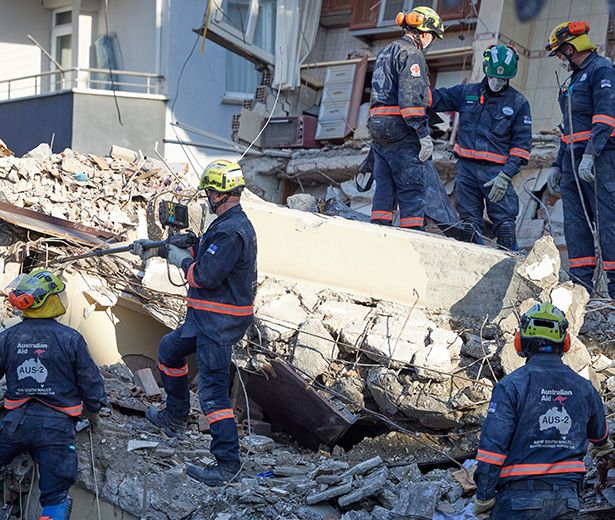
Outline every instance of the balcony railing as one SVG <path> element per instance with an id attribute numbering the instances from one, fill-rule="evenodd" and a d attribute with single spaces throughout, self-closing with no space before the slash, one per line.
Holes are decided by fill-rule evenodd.
<path id="1" fill-rule="evenodd" d="M 0 100 L 7 100 L 56 92 L 77 88 L 109 91 L 128 92 L 149 95 L 164 95 L 164 76 L 151 73 L 129 71 L 89 68 L 71 68 L 67 69 L 47 71 L 32 75 L 0 80 Z"/>

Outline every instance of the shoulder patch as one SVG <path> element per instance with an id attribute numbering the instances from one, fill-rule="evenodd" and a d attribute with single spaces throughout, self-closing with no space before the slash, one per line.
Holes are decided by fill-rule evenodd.
<path id="1" fill-rule="evenodd" d="M 212 255 L 216 254 L 217 248 L 216 244 L 211 244 L 207 250 L 205 251 L 208 253 Z"/>
<path id="2" fill-rule="evenodd" d="M 530 116 L 526 115 L 525 115 L 523 120 L 524 124 L 529 125 L 533 124 L 532 123 L 532 118 Z"/>
<path id="3" fill-rule="evenodd" d="M 611 80 L 607 79 L 602 79 L 600 85 L 601 88 L 612 88 L 612 84 Z"/>
<path id="4" fill-rule="evenodd" d="M 586 80 L 587 78 L 587 73 L 583 73 L 579 80 L 581 82 Z"/>
<path id="5" fill-rule="evenodd" d="M 411 75 L 414 77 L 420 77 L 421 73 L 421 69 L 419 65 L 420 64 L 414 63 L 410 68 Z"/>
<path id="6" fill-rule="evenodd" d="M 497 403 L 492 401 L 493 402 L 490 402 L 487 412 L 490 413 L 496 413 Z"/>
<path id="7" fill-rule="evenodd" d="M 502 111 L 505 115 L 509 116 L 513 115 L 514 111 L 514 109 L 513 108 L 509 106 L 504 106 L 506 107 L 503 107 Z"/>

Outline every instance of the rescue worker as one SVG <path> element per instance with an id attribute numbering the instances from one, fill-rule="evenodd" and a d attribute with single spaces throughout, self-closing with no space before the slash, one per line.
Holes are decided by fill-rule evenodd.
<path id="1" fill-rule="evenodd" d="M 66 313 L 66 308 L 60 297 L 66 285 L 55 275 L 43 268 L 21 276 L 14 284 L 8 300 L 21 313 L 24 320 L 0 333 L 0 378 L 6 376 L 7 389 L 4 395 L 4 407 L 7 411 L 0 423 L 0 465 L 9 464 L 18 454 L 29 453 L 38 464 L 39 472 L 40 503 L 42 507 L 41 520 L 64 520 L 69 518 L 72 500 L 68 494 L 77 477 L 77 455 L 75 447 L 75 425 L 79 416 L 88 412 L 92 422 L 106 401 L 103 380 L 82 336 L 75 330 L 59 323 L 54 319 Z"/>
<path id="2" fill-rule="evenodd" d="M 495 386 L 482 429 L 477 458 L 479 462 L 474 477 L 477 486 L 476 515 L 492 509 L 490 519 L 538 519 L 543 520 L 575 518 L 579 510 L 578 490 L 585 471 L 584 458 L 590 441 L 590 455 L 597 454 L 604 456 L 613 451 L 613 445 L 609 438 L 603 405 L 599 395 L 591 383 L 562 362 L 562 356 L 570 349 L 570 337 L 567 331 L 568 323 L 563 313 L 549 302 L 534 305 L 522 316 L 515 340 L 515 347 L 519 355 L 527 359 L 526 364 L 504 378 Z"/>
<path id="3" fill-rule="evenodd" d="M 484 228 L 483 213 L 486 204 L 487 213 L 493 224 L 498 245 L 508 250 L 517 250 L 516 229 L 515 221 L 519 210 L 518 198 L 511 184 L 512 179 L 529 160 L 531 147 L 531 117 L 530 106 L 526 98 L 508 83 L 517 74 L 518 54 L 514 48 L 504 45 L 493 45 L 485 50 L 483 56 L 483 71 L 486 75 L 480 83 L 461 84 L 451 88 L 433 89 L 433 109 L 438 112 L 454 111 L 459 112 L 459 134 L 453 150 L 458 159 L 456 165 L 455 194 L 457 209 L 463 222 L 473 225 L 476 243 L 483 243 Z"/>
<path id="4" fill-rule="evenodd" d="M 371 102 L 368 124 L 374 155 L 374 174 L 376 185 L 372 208 L 371 222 L 388 226 L 392 224 L 394 207 L 397 200 L 400 214 L 400 227 L 420 229 L 424 226 L 426 162 L 431 158 L 433 148 L 426 109 L 430 104 L 429 72 L 423 52 L 435 38 L 444 38 L 444 25 L 438 14 L 431 8 L 420 6 L 407 13 L 398 13 L 396 22 L 404 31 L 402 38 L 386 46 L 378 55 L 373 71 Z"/>
<path id="5" fill-rule="evenodd" d="M 235 478 L 241 469 L 237 427 L 229 395 L 230 369 L 233 345 L 241 340 L 253 320 L 253 303 L 256 285 L 256 233 L 240 204 L 240 198 L 245 182 L 240 166 L 236 163 L 225 160 L 215 160 L 206 167 L 201 177 L 199 189 L 205 190 L 211 210 L 218 216 L 200 239 L 196 250 L 189 251 L 170 244 L 166 260 L 184 271 L 188 285 L 187 312 L 185 321 L 178 329 L 163 337 L 160 343 L 158 357 L 162 381 L 167 395 L 166 409 L 161 410 L 151 407 L 147 410 L 146 418 L 170 437 L 181 437 L 185 430 L 190 407 L 187 356 L 196 352 L 196 360 L 199 371 L 199 398 L 201 407 L 209 423 L 212 439 L 210 449 L 215 458 L 215 463 L 206 467 L 187 465 L 187 471 L 190 476 L 213 487 Z M 132 252 L 145 259 L 157 253 L 144 251 L 138 240 Z"/>
<path id="6" fill-rule="evenodd" d="M 615 298 L 615 67 L 611 61 L 599 55 L 589 36 L 589 25 L 583 21 L 571 21 L 560 24 L 553 29 L 546 47 L 551 56 L 557 56 L 572 73 L 560 91 L 559 102 L 563 117 L 562 129 L 563 135 L 558 155 L 554 163 L 548 185 L 551 192 L 561 192 L 564 214 L 564 228 L 570 263 L 570 271 L 576 281 L 581 283 L 591 292 L 593 288 L 593 275 L 597 265 L 597 255 L 588 219 L 593 225 L 598 224 L 599 238 L 603 259 L 603 266 L 608 278 L 608 291 L 611 298 Z M 574 158 L 574 166 L 571 154 L 571 147 Z M 568 118 L 571 111 L 572 121 Z"/>

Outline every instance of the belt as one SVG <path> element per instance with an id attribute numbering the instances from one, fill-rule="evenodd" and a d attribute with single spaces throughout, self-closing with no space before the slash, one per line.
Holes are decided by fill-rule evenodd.
<path id="1" fill-rule="evenodd" d="M 508 482 L 501 486 L 500 490 L 537 490 L 556 491 L 566 489 L 574 489 L 578 491 L 582 481 L 581 478 L 577 483 L 573 482 L 565 485 L 557 484 L 553 484 L 543 481 L 527 479 L 529 480 L 525 480 Z"/>

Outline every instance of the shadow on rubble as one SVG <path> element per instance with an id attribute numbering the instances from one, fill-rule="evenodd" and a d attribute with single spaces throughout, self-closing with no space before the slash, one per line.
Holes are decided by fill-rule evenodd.
<path id="1" fill-rule="evenodd" d="M 464 297 L 451 306 L 450 313 L 452 318 L 479 318 L 482 320 L 484 316 L 495 317 L 500 313 L 504 305 L 507 293 L 513 278 L 516 262 L 514 258 L 506 258 L 491 268 L 467 293 Z"/>

